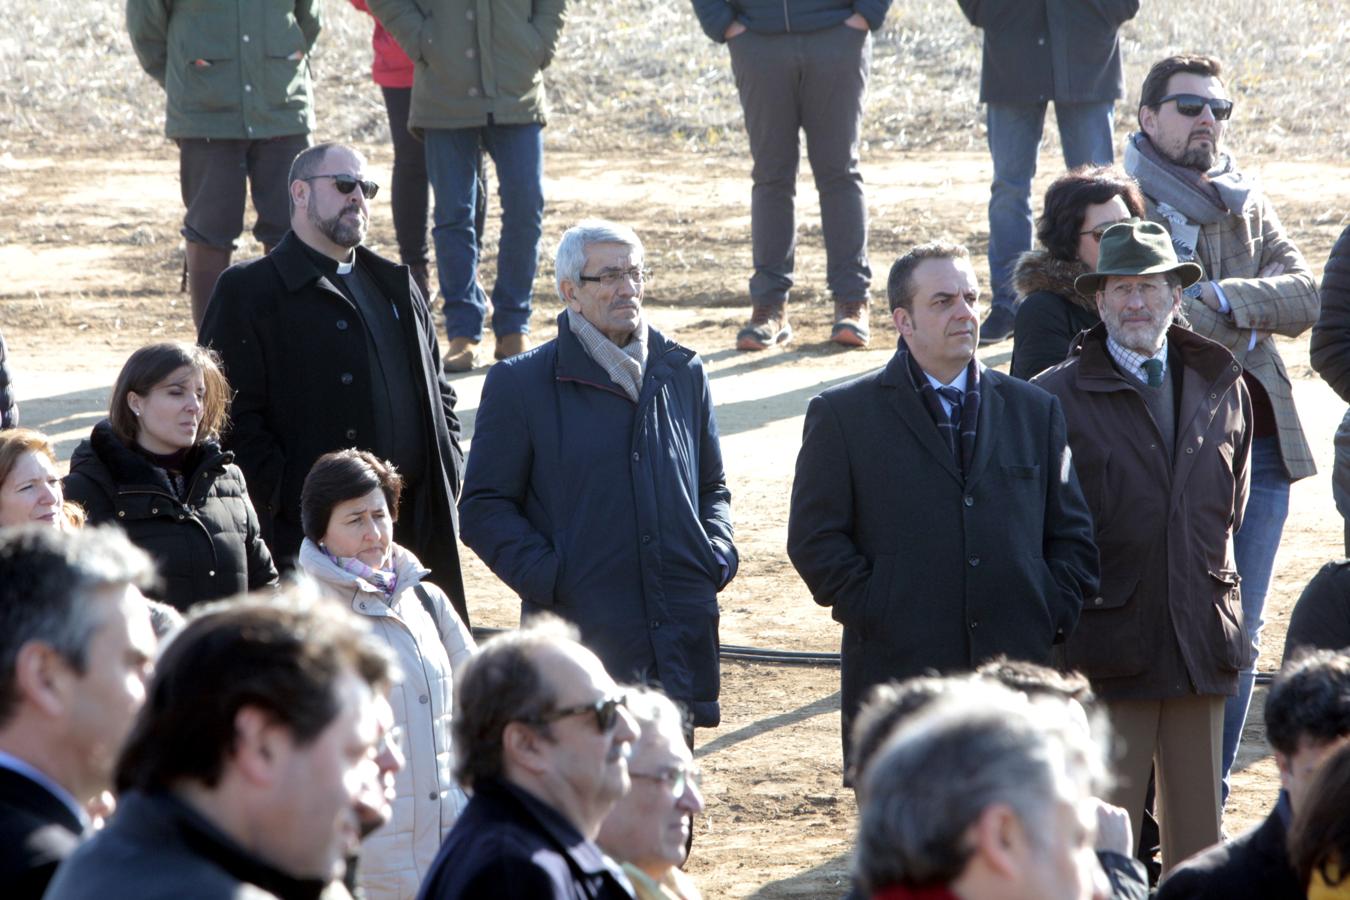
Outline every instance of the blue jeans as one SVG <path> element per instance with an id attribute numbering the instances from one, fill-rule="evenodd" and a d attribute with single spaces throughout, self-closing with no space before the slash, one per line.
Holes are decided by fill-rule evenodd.
<path id="1" fill-rule="evenodd" d="M 1047 104 L 987 104 L 987 134 L 994 170 L 989 207 L 989 258 L 993 306 L 1011 309 L 1016 297 L 1011 276 L 1018 256 L 1032 247 L 1033 221 L 1030 203 L 1031 182 L 1035 174 Z M 1055 105 L 1064 161 L 1068 170 L 1088 163 L 1109 164 L 1114 161 L 1113 138 L 1113 102 Z"/>
<path id="2" fill-rule="evenodd" d="M 427 129 L 424 136 L 428 174 L 435 196 L 433 236 L 441 293 L 444 298 L 447 336 L 481 340 L 487 300 L 478 282 L 478 241 L 473 222 L 478 189 L 477 164 L 480 143 L 493 161 L 497 177 L 502 221 L 497 263 L 497 275 L 492 292 L 493 313 L 492 330 L 498 336 L 528 332 L 532 293 L 542 228 L 542 125 L 528 124 L 456 129 Z"/>
<path id="3" fill-rule="evenodd" d="M 1235 537 L 1235 557 L 1240 578 L 1241 596 L 1245 630 L 1252 647 L 1252 664 L 1240 671 L 1236 696 L 1225 698 L 1222 756 L 1222 795 L 1225 802 L 1229 791 L 1229 773 L 1235 759 L 1253 690 L 1260 632 L 1264 624 L 1263 613 L 1265 599 L 1289 506 L 1290 482 L 1283 464 L 1277 436 L 1253 439 L 1250 464 L 1251 481 L 1248 499 L 1241 529 Z"/>

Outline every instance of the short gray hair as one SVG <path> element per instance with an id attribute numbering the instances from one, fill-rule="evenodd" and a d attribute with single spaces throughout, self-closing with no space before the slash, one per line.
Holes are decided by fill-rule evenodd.
<path id="1" fill-rule="evenodd" d="M 121 529 L 111 525 L 68 532 L 32 525 L 0 532 L 0 726 L 10 719 L 19 701 L 15 680 L 15 666 L 22 647 L 35 640 L 49 645 L 78 672 L 84 673 L 90 640 L 106 620 L 106 613 L 93 597 L 103 589 L 133 585 L 146 590 L 153 584 L 155 571 L 150 557 L 130 542 Z"/>
<path id="2" fill-rule="evenodd" d="M 1066 703 L 1055 699 L 1032 700 L 990 683 L 979 706 L 972 706 L 969 690 L 937 701 L 900 727 L 865 773 L 854 873 L 868 892 L 895 885 L 916 886 L 950 883 L 960 876 L 973 853 L 965 834 L 991 804 L 1007 804 L 1024 824 L 1030 840 L 1042 844 L 1051 833 L 1050 822 L 1057 800 L 1090 796 L 1103 771 L 1102 754 L 1081 723 L 1075 721 Z"/>
<path id="3" fill-rule="evenodd" d="M 630 248 L 636 258 L 636 263 L 640 265 L 645 256 L 644 248 L 636 233 L 627 226 L 603 219 L 588 219 L 580 222 L 567 230 L 560 240 L 555 253 L 555 278 L 558 295 L 566 302 L 562 292 L 562 284 L 567 281 L 580 285 L 579 279 L 586 262 L 586 250 L 591 244 L 606 243 L 620 244 Z"/>

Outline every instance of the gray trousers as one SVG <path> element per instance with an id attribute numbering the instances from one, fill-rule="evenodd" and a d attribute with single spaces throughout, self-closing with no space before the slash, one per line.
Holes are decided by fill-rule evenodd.
<path id="1" fill-rule="evenodd" d="M 859 129 L 871 57 L 871 34 L 842 24 L 815 32 L 763 35 L 747 31 L 727 42 L 743 110 L 753 160 L 751 217 L 754 273 L 750 281 L 750 295 L 756 305 L 783 304 L 793 283 L 796 225 L 794 203 L 799 161 L 799 131 L 805 131 L 807 152 L 819 198 L 827 264 L 827 286 L 837 301 L 867 300 L 871 277 L 867 256 L 867 213 L 858 166 Z"/>

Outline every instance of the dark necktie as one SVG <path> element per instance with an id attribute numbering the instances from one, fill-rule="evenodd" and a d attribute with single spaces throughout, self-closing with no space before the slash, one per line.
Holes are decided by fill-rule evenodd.
<path id="1" fill-rule="evenodd" d="M 958 448 L 961 425 L 962 401 L 963 394 L 960 390 L 951 386 L 942 386 L 935 388 L 939 395 L 950 404 L 949 419 L 951 423 Z"/>
<path id="2" fill-rule="evenodd" d="M 1151 358 L 1144 361 L 1141 366 L 1146 375 L 1146 382 L 1149 387 L 1159 387 L 1163 382 L 1163 362 L 1159 359 Z"/>

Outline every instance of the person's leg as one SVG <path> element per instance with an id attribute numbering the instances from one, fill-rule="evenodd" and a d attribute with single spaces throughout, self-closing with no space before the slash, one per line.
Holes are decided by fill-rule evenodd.
<path id="1" fill-rule="evenodd" d="M 219 275 L 228 267 L 236 240 L 242 231 L 247 185 L 247 141 L 196 139 L 180 139 L 180 189 L 186 211 L 181 232 L 186 241 L 184 271 L 194 325 L 199 328 Z"/>
<path id="2" fill-rule="evenodd" d="M 868 342 L 867 302 L 871 276 L 867 253 L 867 211 L 858 164 L 859 129 L 870 66 L 871 34 L 842 25 L 803 37 L 806 65 L 801 91 L 801 115 L 811 169 L 820 200 L 822 230 L 827 258 L 827 284 L 836 303 L 834 341 L 860 347 Z"/>
<path id="3" fill-rule="evenodd" d="M 256 217 L 253 235 L 267 250 L 276 246 L 290 229 L 289 188 L 289 172 L 295 157 L 309 146 L 309 137 L 306 133 L 248 142 L 247 161 L 251 195 Z"/>
<path id="4" fill-rule="evenodd" d="M 393 149 L 393 160 L 390 195 L 390 205 L 401 262 L 411 267 L 422 266 L 424 278 L 428 255 L 427 219 L 429 204 L 429 187 L 425 154 L 422 144 L 408 129 L 411 95 L 411 88 L 382 87 Z"/>
<path id="5" fill-rule="evenodd" d="M 492 293 L 492 329 L 498 340 L 498 359 L 505 345 L 503 337 L 528 334 L 533 285 L 537 269 L 544 201 L 542 186 L 542 126 L 535 124 L 491 125 L 482 130 L 483 146 L 492 159 L 496 173 L 501 210 L 501 235 L 499 240 L 496 278 Z M 523 343 L 520 338 L 514 338 L 514 343 Z"/>
<path id="6" fill-rule="evenodd" d="M 1270 583 L 1275 559 L 1289 507 L 1290 482 L 1284 468 L 1276 436 L 1253 439 L 1250 466 L 1251 480 L 1248 498 L 1241 528 L 1234 538 L 1234 553 L 1240 580 L 1240 592 L 1246 636 L 1251 646 L 1251 662 L 1239 671 L 1237 695 L 1226 698 L 1222 742 L 1222 797 L 1225 802 L 1229 792 L 1229 777 L 1244 726 L 1255 681 L 1256 661 L 1259 652 L 1265 600 Z"/>
<path id="7" fill-rule="evenodd" d="M 1087 164 L 1106 165 L 1114 163 L 1114 102 L 1099 103 L 1056 104 L 1055 111 L 1066 169 L 1070 170 Z"/>
<path id="8" fill-rule="evenodd" d="M 761 35 L 748 31 L 728 41 L 731 63 L 742 107 L 752 159 L 751 235 L 754 271 L 749 286 L 755 318 L 765 311 L 776 313 L 766 343 L 775 343 L 791 337 L 783 312 L 793 280 L 796 229 L 795 214 L 795 189 L 799 163 L 799 129 L 801 124 L 799 102 L 800 61 L 797 52 L 799 35 Z"/>
<path id="9" fill-rule="evenodd" d="M 423 133 L 428 176 L 434 192 L 434 224 L 432 235 L 450 345 L 446 355 L 447 366 L 471 344 L 481 342 L 486 301 L 477 283 L 478 252 L 473 224 L 476 199 L 479 128 L 428 129 Z"/>
<path id="10" fill-rule="evenodd" d="M 1162 701 L 1158 738 L 1157 807 L 1161 826 L 1164 876 L 1185 859 L 1220 841 L 1220 755 L 1223 724 L 1223 696 L 1190 695 Z"/>
<path id="11" fill-rule="evenodd" d="M 1124 809 L 1130 814 L 1134 844 L 1138 846 L 1159 724 L 1160 702 L 1152 700 L 1123 700 L 1119 701 L 1106 701 L 1102 705 L 1110 722 L 1113 742 L 1109 765 L 1116 778 L 1105 800 Z"/>
<path id="12" fill-rule="evenodd" d="M 1346 556 L 1350 558 L 1350 409 L 1349 407 L 1334 435 L 1334 460 L 1332 474 L 1332 495 L 1339 513 L 1345 521 L 1345 538 L 1344 551 Z"/>
<path id="13" fill-rule="evenodd" d="M 991 311 L 981 334 L 981 344 L 1004 339 L 1011 333 L 1016 292 L 1012 280 L 1013 269 L 1020 254 L 1030 249 L 1033 235 L 1033 220 L 1030 202 L 1031 183 L 1036 171 L 1038 150 L 1043 128 L 1046 104 L 987 104 L 987 136 L 993 164 L 993 179 L 988 210 L 990 231 L 988 257 L 991 279 Z"/>

